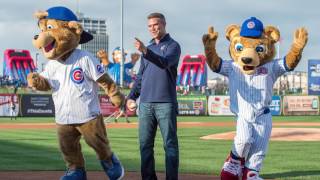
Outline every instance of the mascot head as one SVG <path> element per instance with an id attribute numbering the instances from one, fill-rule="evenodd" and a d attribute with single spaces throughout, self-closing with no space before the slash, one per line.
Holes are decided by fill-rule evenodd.
<path id="1" fill-rule="evenodd" d="M 239 65 L 243 73 L 248 74 L 254 74 L 257 67 L 258 67 L 272 60 L 276 54 L 275 49 L 275 43 L 279 41 L 280 37 L 280 33 L 278 29 L 272 26 L 264 27 L 262 22 L 255 17 L 251 17 L 243 22 L 242 26 L 235 25 L 231 25 L 227 28 L 226 33 L 226 37 L 230 42 L 229 51 L 230 55 L 235 62 Z"/>
<path id="2" fill-rule="evenodd" d="M 34 46 L 42 51 L 45 57 L 49 59 L 59 59 L 68 53 L 73 51 L 79 44 L 85 43 L 93 39 L 93 36 L 89 33 L 83 30 L 81 25 L 78 21 L 77 17 L 69 8 L 59 6 L 50 8 L 46 11 L 39 11 L 34 14 L 38 19 L 38 25 L 41 31 L 39 34 L 34 36 L 33 43 Z"/>

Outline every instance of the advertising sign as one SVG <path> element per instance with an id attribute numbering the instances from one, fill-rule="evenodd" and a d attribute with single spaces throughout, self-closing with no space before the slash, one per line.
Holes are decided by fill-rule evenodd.
<path id="1" fill-rule="evenodd" d="M 209 96 L 208 99 L 208 114 L 211 115 L 215 115 L 219 116 L 226 115 L 234 115 L 230 110 L 230 97 L 228 96 Z"/>
<path id="2" fill-rule="evenodd" d="M 284 96 L 283 103 L 283 114 L 286 115 L 318 115 L 319 113 L 319 100 L 318 96 Z"/>
<path id="3" fill-rule="evenodd" d="M 270 110 L 272 115 L 281 115 L 281 97 L 279 96 L 273 96 L 272 99 L 272 101 L 270 105 Z"/>
<path id="4" fill-rule="evenodd" d="M 206 115 L 207 113 L 207 100 L 206 96 L 179 96 L 177 97 L 178 101 L 178 109 L 179 115 Z"/>
<path id="5" fill-rule="evenodd" d="M 228 96 L 209 96 L 208 101 L 208 114 L 214 116 L 235 115 L 230 111 L 230 97 Z M 281 97 L 279 96 L 273 96 L 272 99 L 272 101 L 270 105 L 270 110 L 272 115 L 281 115 Z"/>
<path id="6" fill-rule="evenodd" d="M 308 95 L 320 95 L 320 60 L 309 60 L 308 63 Z"/>
<path id="7" fill-rule="evenodd" d="M 30 117 L 53 117 L 55 114 L 55 112 L 53 100 L 51 95 L 41 94 L 24 94 L 22 95 L 21 96 L 21 102 L 20 106 L 21 112 L 21 116 Z"/>
<path id="8" fill-rule="evenodd" d="M 0 94 L 0 116 L 9 116 L 11 117 L 18 116 L 19 109 L 18 96 L 15 94 Z"/>
<path id="9" fill-rule="evenodd" d="M 108 116 L 115 112 L 116 111 L 118 111 L 118 108 L 114 107 L 110 101 L 109 97 L 105 95 L 101 95 L 99 96 L 100 106 L 101 112 L 103 116 Z M 136 114 L 135 112 L 127 111 L 127 115 L 130 116 L 135 116 Z"/>

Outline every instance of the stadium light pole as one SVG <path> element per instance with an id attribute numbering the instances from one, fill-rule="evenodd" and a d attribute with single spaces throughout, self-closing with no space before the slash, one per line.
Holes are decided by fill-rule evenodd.
<path id="1" fill-rule="evenodd" d="M 41 63 L 41 66 L 42 70 L 40 71 L 44 71 L 44 67 L 45 63 Z"/>
<path id="2" fill-rule="evenodd" d="M 277 44 L 277 59 L 280 59 L 280 44 L 282 40 L 281 41 L 281 36 Z M 278 96 L 279 94 L 280 96 L 282 84 L 282 75 L 281 75 L 278 80 L 279 80 Z M 277 28 L 280 30 L 279 25 Z"/>
<path id="3" fill-rule="evenodd" d="M 302 79 L 302 70 L 299 74 L 300 79 L 299 82 L 299 89 L 301 95 L 302 93 L 302 81 L 301 83 Z"/>
<path id="4" fill-rule="evenodd" d="M 38 58 L 39 54 L 40 53 L 36 52 L 36 69 L 38 69 Z"/>
<path id="5" fill-rule="evenodd" d="M 121 32 L 120 35 L 121 33 L 120 42 L 121 40 L 120 44 L 121 54 L 120 69 L 120 87 L 123 88 L 123 80 L 124 76 L 123 78 L 124 74 L 123 75 L 124 71 L 124 57 L 123 42 L 123 0 L 121 0 L 121 26 L 120 30 L 121 28 Z"/>

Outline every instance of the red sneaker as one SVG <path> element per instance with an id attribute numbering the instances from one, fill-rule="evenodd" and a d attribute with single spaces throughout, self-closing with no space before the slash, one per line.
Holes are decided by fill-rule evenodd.
<path id="1" fill-rule="evenodd" d="M 242 173 L 244 166 L 244 158 L 237 159 L 233 159 L 230 154 L 224 164 L 220 174 L 221 180 L 237 180 L 241 179 Z"/>
<path id="2" fill-rule="evenodd" d="M 242 180 L 263 180 L 263 179 L 259 177 L 259 172 L 252 170 L 249 169 L 245 167 L 243 171 L 243 173 Z"/>

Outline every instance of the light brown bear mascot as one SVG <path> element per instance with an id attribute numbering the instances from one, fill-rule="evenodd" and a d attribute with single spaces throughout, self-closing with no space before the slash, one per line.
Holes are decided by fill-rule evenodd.
<path id="1" fill-rule="evenodd" d="M 60 148 L 68 169 L 61 180 L 87 180 L 84 159 L 81 149 L 80 140 L 82 135 L 87 144 L 94 149 L 101 164 L 108 177 L 112 180 L 119 179 L 124 176 L 124 170 L 120 162 L 116 156 L 111 150 L 107 137 L 105 125 L 100 110 L 98 96 L 98 90 L 99 86 L 103 88 L 113 104 L 118 107 L 122 107 L 125 103 L 124 96 L 120 93 L 113 80 L 106 74 L 99 61 L 86 51 L 76 49 L 78 45 L 89 41 L 93 38 L 92 35 L 84 31 L 76 16 L 72 11 L 65 7 L 51 7 L 47 11 L 34 13 L 38 20 L 38 25 L 41 31 L 33 40 L 34 46 L 42 51 L 45 57 L 49 59 L 44 71 L 40 74 L 32 73 L 28 75 L 28 85 L 37 90 L 43 91 L 52 90 L 52 95 L 55 106 L 55 117 Z"/>
<path id="2" fill-rule="evenodd" d="M 245 21 L 241 27 L 237 25 L 230 25 L 226 31 L 226 37 L 230 42 L 229 51 L 232 61 L 227 61 L 220 58 L 217 54 L 215 46 L 218 35 L 213 29 L 213 27 L 209 27 L 209 32 L 203 36 L 203 42 L 208 65 L 215 72 L 223 75 L 229 78 L 230 109 L 237 117 L 236 135 L 232 150 L 225 162 L 220 175 L 222 180 L 237 180 L 242 178 L 242 180 L 260 180 L 259 174 L 267 149 L 272 127 L 272 118 L 269 107 L 272 99 L 273 91 L 273 85 L 279 76 L 294 69 L 300 60 L 303 49 L 307 43 L 308 37 L 307 31 L 303 28 L 296 30 L 291 48 L 287 55 L 282 59 L 273 59 L 275 55 L 275 43 L 279 41 L 280 37 L 280 33 L 278 29 L 272 26 L 263 27 L 262 22 L 253 16 Z"/>

